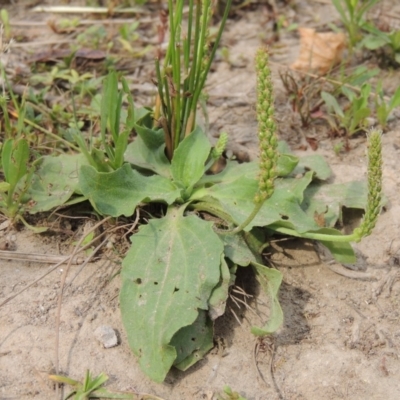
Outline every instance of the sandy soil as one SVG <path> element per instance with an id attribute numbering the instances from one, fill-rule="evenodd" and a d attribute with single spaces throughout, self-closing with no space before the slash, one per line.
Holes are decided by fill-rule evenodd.
<path id="1" fill-rule="evenodd" d="M 128 346 L 119 311 L 118 297 L 120 282 L 118 275 L 119 264 L 105 254 L 102 259 L 83 267 L 74 264 L 69 271 L 66 290 L 63 297 L 60 328 L 59 361 L 61 372 L 80 381 L 88 368 L 93 374 L 106 373 L 110 378 L 107 386 L 111 389 L 148 393 L 168 400 L 213 399 L 227 384 L 249 400 L 286 399 L 374 399 L 394 400 L 400 398 L 400 314 L 400 269 L 400 202 L 398 196 L 400 185 L 400 124 L 395 120 L 383 138 L 384 170 L 384 191 L 389 201 L 372 235 L 355 246 L 360 260 L 350 271 L 356 271 L 362 279 L 351 279 L 333 272 L 328 261 L 322 261 L 311 242 L 292 240 L 273 243 L 270 259 L 285 276 L 279 296 L 285 316 L 284 327 L 272 337 L 259 342 L 250 333 L 250 326 L 259 322 L 253 310 L 238 309 L 232 302 L 228 313 L 215 322 L 216 348 L 198 364 L 184 373 L 172 370 L 163 384 L 155 384 L 143 375 Z M 64 266 L 60 266 L 30 288 L 0 308 L 0 399 L 48 399 L 61 398 L 61 393 L 57 396 L 48 374 L 54 371 L 56 314 L 60 282 Z M 269 31 L 264 6 L 258 6 L 253 10 L 247 10 L 229 22 L 224 44 L 229 47 L 230 62 L 219 61 L 209 83 L 210 133 L 216 136 L 222 129 L 229 132 L 232 152 L 243 151 L 250 158 L 256 156 L 256 125 L 254 111 L 254 89 L 255 79 L 252 61 L 256 50 Z M 351 151 L 336 156 L 333 150 L 334 143 L 322 128 L 315 127 L 306 133 L 321 138 L 317 152 L 326 156 L 334 172 L 333 182 L 346 182 L 363 178 L 366 172 L 365 139 L 361 137 L 350 140 Z M 42 275 L 50 267 L 46 264 L 0 260 L 0 303 Z M 11 233 L 16 251 L 49 254 L 67 254 L 73 247 L 63 236 L 39 235 L 23 230 Z M 281 134 L 300 155 L 312 153 L 312 149 L 300 150 L 305 142 L 305 134 L 298 126 L 289 106 L 278 76 L 276 80 L 277 117 Z M 335 16 L 327 2 L 310 1 L 299 2 L 297 14 L 303 24 L 317 26 Z M 295 33 L 284 33 L 281 39 L 282 48 L 277 49 L 272 58 L 274 73 L 295 59 L 299 41 Z M 105 350 L 96 339 L 94 332 L 100 325 L 109 325 L 117 331 L 119 345 Z M 266 301 L 246 271 L 239 278 L 239 283 L 246 292 L 254 296 L 250 304 L 253 309 Z M 27 10 L 21 10 L 14 18 L 27 19 Z M 393 73 L 391 79 L 400 81 L 399 71 Z M 43 20 L 48 16 L 34 17 Z"/>

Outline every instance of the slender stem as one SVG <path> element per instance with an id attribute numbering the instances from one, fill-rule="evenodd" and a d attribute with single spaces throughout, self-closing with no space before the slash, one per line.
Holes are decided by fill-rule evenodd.
<path id="1" fill-rule="evenodd" d="M 334 242 L 353 242 L 358 240 L 358 235 L 354 234 L 348 235 L 336 235 L 316 233 L 311 232 L 299 233 L 293 229 L 282 227 L 278 225 L 273 224 L 266 227 L 269 230 L 280 233 L 302 238 L 314 240 Z"/>
<path id="2" fill-rule="evenodd" d="M 188 130 L 188 126 L 189 116 L 192 108 L 193 100 L 193 93 L 195 89 L 195 80 L 198 61 L 199 38 L 200 34 L 200 29 L 201 9 L 200 0 L 196 0 L 196 11 L 194 31 L 195 33 L 193 45 L 192 57 L 192 61 L 191 66 L 189 71 L 189 75 L 187 85 L 187 91 L 189 95 L 185 103 L 185 107 L 183 115 L 183 126 L 185 137 Z M 192 43 L 189 43 L 190 48 Z M 191 126 L 189 130 L 191 132 Z"/>
<path id="3" fill-rule="evenodd" d="M 24 118 L 24 123 L 25 123 L 44 133 L 48 136 L 68 146 L 68 147 L 77 151 L 80 151 L 80 147 L 76 146 L 68 141 L 55 134 L 31 121 L 28 119 Z"/>
<path id="4" fill-rule="evenodd" d="M 171 120 L 172 112 L 172 108 L 170 94 L 169 87 L 169 83 L 168 83 L 170 78 L 168 76 L 164 76 L 163 79 L 163 85 L 165 90 L 166 106 L 166 113 L 164 114 L 167 118 L 169 122 Z"/>
<path id="5" fill-rule="evenodd" d="M 199 98 L 202 88 L 203 88 L 214 57 L 218 46 L 228 17 L 232 2 L 232 0 L 228 0 L 225 9 L 224 13 L 217 36 L 214 43 L 208 62 L 204 70 L 204 74 L 202 75 L 201 82 L 196 85 L 196 91 L 193 95 L 192 106 L 192 110 L 196 108 L 198 98 Z"/>
<path id="6" fill-rule="evenodd" d="M 175 51 L 176 61 L 176 70 L 174 74 L 175 82 L 175 96 L 174 100 L 175 106 L 175 110 L 174 114 L 176 119 L 175 124 L 175 128 L 174 133 L 175 137 L 174 144 L 174 151 L 178 147 L 180 140 L 181 113 L 181 44 L 177 42 Z M 178 30 L 180 36 L 180 27 Z"/>
<path id="7" fill-rule="evenodd" d="M 193 21 L 193 14 L 194 0 L 190 0 L 189 3 L 189 9 L 188 24 L 187 37 L 185 40 L 185 45 L 186 43 L 185 50 L 185 54 L 184 52 L 185 58 L 185 71 L 187 74 L 189 69 L 190 55 L 191 41 L 192 37 Z"/>
<path id="8" fill-rule="evenodd" d="M 235 228 L 231 230 L 223 231 L 220 233 L 227 235 L 233 235 L 238 233 L 242 231 L 245 227 L 249 225 L 258 213 L 264 203 L 264 201 L 260 201 L 262 202 L 257 203 L 254 208 L 250 215 L 239 225 Z"/>
<path id="9" fill-rule="evenodd" d="M 172 0 L 168 0 L 169 20 L 170 39 L 169 44 L 167 48 L 167 50 L 164 61 L 164 71 L 167 67 L 169 63 L 170 65 L 171 61 L 172 52 L 174 45 L 174 35 L 175 31 L 174 24 L 174 11 L 173 4 Z"/>
<path id="10" fill-rule="evenodd" d="M 160 119 L 161 126 L 163 127 L 165 142 L 167 154 L 168 159 L 171 160 L 173 155 L 172 142 L 171 133 L 170 135 L 169 129 L 166 118 L 165 116 L 161 116 Z"/>
<path id="11" fill-rule="evenodd" d="M 199 202 L 195 203 L 191 203 L 189 208 L 199 211 L 204 211 L 216 216 L 229 223 L 234 223 L 234 222 L 231 216 L 220 208 L 219 207 L 208 202 Z M 224 230 L 220 232 L 224 233 Z"/>
<path id="12" fill-rule="evenodd" d="M 203 73 L 203 58 L 205 55 L 206 36 L 207 32 L 208 14 L 207 10 L 208 10 L 207 6 L 210 7 L 209 0 L 204 0 L 201 9 L 201 19 L 202 17 L 200 32 L 200 36 L 198 45 L 197 49 L 198 55 L 198 62 L 196 66 L 195 76 L 196 78 L 196 86 L 201 81 L 201 77 Z"/>

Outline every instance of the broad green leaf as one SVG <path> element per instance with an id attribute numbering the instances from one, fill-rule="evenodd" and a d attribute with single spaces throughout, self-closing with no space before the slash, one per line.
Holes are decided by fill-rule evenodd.
<path id="1" fill-rule="evenodd" d="M 294 171 L 294 174 L 302 174 L 306 171 L 312 171 L 315 173 L 315 177 L 321 180 L 326 180 L 331 176 L 332 172 L 330 167 L 324 157 L 320 155 L 315 154 L 301 157 L 299 161 L 298 165 Z"/>
<path id="2" fill-rule="evenodd" d="M 258 327 L 252 327 L 251 332 L 257 336 L 263 336 L 271 334 L 277 331 L 281 326 L 283 322 L 283 313 L 279 302 L 278 293 L 283 277 L 281 272 L 275 269 L 267 267 L 261 264 L 252 262 L 252 265 L 256 273 L 256 276 L 263 289 L 270 298 L 270 312 L 268 322 L 262 328 Z"/>
<path id="3" fill-rule="evenodd" d="M 281 221 L 287 221 L 292 223 L 295 228 L 299 233 L 318 228 L 313 218 L 304 213 L 300 206 L 303 200 L 303 192 L 310 183 L 312 179 L 313 174 L 310 170 L 301 179 L 289 178 L 276 180 L 275 190 L 271 198 L 266 201 L 259 212 L 254 219 L 245 229 L 248 230 L 255 226 L 266 226 Z M 258 189 L 258 181 L 242 177 L 240 177 L 234 181 L 227 183 L 222 183 L 212 186 L 202 192 L 219 201 L 220 205 L 225 212 L 229 214 L 238 225 L 244 221 L 254 209 L 253 197 Z"/>
<path id="4" fill-rule="evenodd" d="M 243 234 L 229 235 L 223 234 L 219 234 L 220 238 L 224 244 L 224 253 L 226 257 L 230 259 L 233 263 L 238 265 L 244 267 L 248 266 L 251 262 L 256 262 L 258 261 L 256 257 L 250 249 L 243 236 Z"/>
<path id="5" fill-rule="evenodd" d="M 65 204 L 71 197 L 75 193 L 79 192 L 79 184 L 78 179 L 80 167 L 89 163 L 82 154 L 73 155 L 63 154 L 55 157 L 51 156 L 45 156 L 35 163 L 40 165 L 34 174 L 27 192 L 32 201 L 30 206 L 27 206 L 27 210 L 31 213 L 44 212 Z"/>
<path id="6" fill-rule="evenodd" d="M 135 166 L 142 169 L 151 171 L 166 178 L 170 178 L 171 176 L 170 163 L 165 155 L 165 145 L 163 144 L 156 148 L 149 148 L 139 135 L 134 141 L 128 145 L 125 154 L 125 160 Z"/>
<path id="7" fill-rule="evenodd" d="M 289 154 L 279 154 L 278 159 L 276 170 L 277 174 L 277 176 L 282 177 L 288 176 L 295 169 L 299 162 L 299 158 L 293 155 Z"/>
<path id="8" fill-rule="evenodd" d="M 164 138 L 164 134 L 163 129 L 151 129 L 147 127 L 136 124 L 134 126 L 135 130 L 139 136 L 143 141 L 148 148 L 150 150 L 154 150 L 158 149 L 161 145 L 165 143 Z"/>
<path id="9" fill-rule="evenodd" d="M 27 165 L 29 158 L 29 146 L 26 140 L 22 138 L 20 139 L 7 139 L 3 145 L 2 150 L 2 165 L 5 178 L 12 188 L 16 186 L 18 182 L 27 172 Z"/>
<path id="10" fill-rule="evenodd" d="M 120 168 L 115 171 L 107 173 L 101 172 L 97 172 L 92 166 L 83 166 L 80 171 L 79 178 L 79 185 L 82 192 L 90 201 L 93 206 L 99 213 L 115 217 L 123 215 L 127 216 L 131 216 L 138 204 L 142 202 L 157 201 L 164 202 L 171 205 L 176 199 L 180 197 L 180 190 L 169 180 L 161 176 L 144 176 L 132 169 L 129 164 L 125 164 Z"/>
<path id="11" fill-rule="evenodd" d="M 229 293 L 229 288 L 231 284 L 231 276 L 229 268 L 226 261 L 224 257 L 222 257 L 221 262 L 221 276 L 220 281 L 217 286 L 213 289 L 212 293 L 209 299 L 209 310 L 208 314 L 212 321 L 216 319 L 220 316 L 224 314 Z"/>
<path id="12" fill-rule="evenodd" d="M 214 345 L 213 336 L 213 322 L 207 317 L 207 312 L 203 310 L 199 310 L 198 316 L 194 323 L 179 330 L 173 337 L 170 344 L 172 346 L 176 348 L 177 356 L 173 365 L 180 370 L 184 371 L 203 358 L 206 353 L 212 349 Z"/>
<path id="13" fill-rule="evenodd" d="M 207 185 L 211 183 L 218 183 L 222 182 L 226 183 L 231 182 L 237 179 L 241 176 L 250 179 L 256 179 L 259 173 L 259 165 L 257 161 L 253 161 L 246 163 L 239 163 L 234 160 L 228 160 L 226 166 L 220 173 L 212 175 L 204 175 L 200 180 L 196 186 L 200 186 Z M 277 173 L 279 177 L 283 177 L 289 175 L 295 168 L 299 162 L 299 158 L 291 154 L 281 153 L 278 158 Z"/>
<path id="14" fill-rule="evenodd" d="M 326 185 L 315 183 L 310 184 L 304 193 L 304 200 L 300 206 L 311 218 L 319 215 L 323 216 L 325 222 L 325 226 L 333 228 L 337 222 L 341 217 L 342 211 L 342 207 L 361 209 L 365 209 L 367 202 L 367 196 L 368 192 L 367 183 L 363 181 L 356 181 L 347 183 Z"/>
<path id="15" fill-rule="evenodd" d="M 205 163 L 210 153 L 211 145 L 207 137 L 199 127 L 196 127 L 194 131 L 187 136 L 179 145 L 175 151 L 171 164 L 171 170 L 173 178 L 176 182 L 182 184 L 184 188 L 188 189 L 192 188 L 200 180 L 204 173 Z"/>
<path id="16" fill-rule="evenodd" d="M 375 50 L 384 46 L 387 44 L 387 40 L 383 37 L 379 37 L 375 35 L 370 34 L 365 37 L 362 42 L 363 46 L 370 50 Z"/>
<path id="17" fill-rule="evenodd" d="M 256 179 L 259 169 L 258 163 L 254 161 L 246 163 L 239 163 L 234 160 L 228 160 L 226 166 L 221 172 L 217 174 L 207 175 L 203 175 L 203 176 L 196 186 L 202 187 L 203 185 L 209 186 L 210 184 L 223 182 L 228 183 L 236 180 L 240 177 L 251 179 Z"/>
<path id="18" fill-rule="evenodd" d="M 149 377 L 157 382 L 162 382 L 177 357 L 177 350 L 171 343 L 173 336 L 181 329 L 194 323 L 198 317 L 199 310 L 208 310 L 208 301 L 213 290 L 218 285 L 220 278 L 220 264 L 224 246 L 212 228 L 212 223 L 204 221 L 195 216 L 182 217 L 180 210 L 170 209 L 164 218 L 150 221 L 148 225 L 142 226 L 132 239 L 132 245 L 124 260 L 121 274 L 122 286 L 120 297 L 122 319 L 128 336 L 130 347 L 138 358 L 141 368 Z"/>
<path id="19" fill-rule="evenodd" d="M 254 228 L 248 232 L 244 232 L 234 235 L 219 234 L 219 235 L 224 244 L 224 251 L 225 257 L 231 260 L 234 265 L 238 265 L 244 267 L 248 266 L 252 262 L 261 262 L 261 258 L 260 256 L 262 249 L 266 242 L 266 239 L 264 229 L 258 228 Z"/>

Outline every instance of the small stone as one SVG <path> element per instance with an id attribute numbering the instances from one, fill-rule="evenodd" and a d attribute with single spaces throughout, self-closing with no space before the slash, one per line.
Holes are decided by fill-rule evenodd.
<path id="1" fill-rule="evenodd" d="M 94 334 L 97 340 L 102 344 L 104 348 L 110 348 L 118 345 L 118 341 L 116 333 L 113 328 L 107 325 L 102 325 L 97 328 L 94 332 Z"/>

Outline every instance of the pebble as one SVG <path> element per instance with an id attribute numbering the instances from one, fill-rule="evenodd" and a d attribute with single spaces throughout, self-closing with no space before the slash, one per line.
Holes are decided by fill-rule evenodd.
<path id="1" fill-rule="evenodd" d="M 97 328 L 94 332 L 94 334 L 97 340 L 102 344 L 104 348 L 110 348 L 118 345 L 118 341 L 116 333 L 113 328 L 107 325 L 102 325 Z"/>

